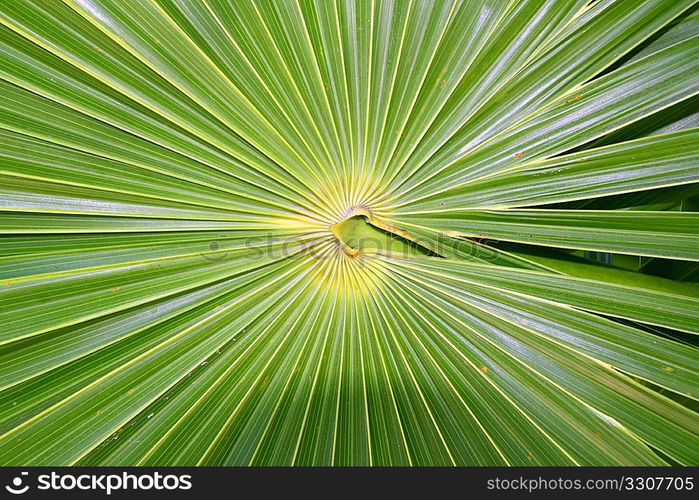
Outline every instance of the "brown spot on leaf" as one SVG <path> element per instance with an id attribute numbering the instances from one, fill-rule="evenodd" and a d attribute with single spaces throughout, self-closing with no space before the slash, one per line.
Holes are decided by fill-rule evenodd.
<path id="1" fill-rule="evenodd" d="M 444 81 L 446 80 L 442 80 L 440 84 L 440 88 L 444 88 L 446 82 Z"/>
<path id="2" fill-rule="evenodd" d="M 577 101 L 582 98 L 582 95 L 577 95 L 568 100 L 566 101 L 569 103 Z"/>
<path id="3" fill-rule="evenodd" d="M 116 286 L 115 286 L 110 289 L 112 290 L 110 291 L 115 292 L 120 290 L 120 287 Z"/>
<path id="4" fill-rule="evenodd" d="M 514 159 L 520 159 L 522 157 L 522 153 L 521 152 L 519 153 L 515 153 L 513 156 Z"/>
<path id="5" fill-rule="evenodd" d="M 594 433 L 595 437 L 600 438 L 601 438 L 601 434 L 600 432 L 596 432 Z"/>
<path id="6" fill-rule="evenodd" d="M 664 371 L 669 373 L 674 371 L 674 368 L 669 366 L 666 366 L 662 368 L 663 370 Z"/>
<path id="7" fill-rule="evenodd" d="M 265 377 L 262 384 L 260 388 L 260 390 L 264 389 L 267 384 L 269 380 L 269 378 L 267 377 Z"/>
<path id="8" fill-rule="evenodd" d="M 480 369 L 481 372 L 486 373 L 487 373 L 488 369 L 486 366 L 481 366 Z"/>

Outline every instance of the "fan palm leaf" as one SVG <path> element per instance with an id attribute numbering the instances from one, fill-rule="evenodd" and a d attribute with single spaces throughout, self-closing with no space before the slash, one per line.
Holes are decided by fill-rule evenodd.
<path id="1" fill-rule="evenodd" d="M 194 0 L 5 0 L 0 8 L 0 461 L 4 465 L 650 465 L 699 463 L 698 363 L 699 157 L 696 98 L 699 91 L 699 20 L 694 0 L 439 0 Z"/>

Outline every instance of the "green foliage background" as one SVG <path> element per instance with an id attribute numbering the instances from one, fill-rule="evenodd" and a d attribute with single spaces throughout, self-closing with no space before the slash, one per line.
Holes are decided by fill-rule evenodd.
<path id="1" fill-rule="evenodd" d="M 612 465 L 699 464 L 698 369 L 699 297 L 699 128 L 699 18 L 694 0 L 135 0 L 3 0 L 0 17 L 0 465 L 66 464 L 219 465 Z"/>

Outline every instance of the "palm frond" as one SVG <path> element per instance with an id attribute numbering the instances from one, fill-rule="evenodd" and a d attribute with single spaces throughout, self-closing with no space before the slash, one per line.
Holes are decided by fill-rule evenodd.
<path id="1" fill-rule="evenodd" d="M 697 417 L 699 294 L 696 277 L 699 258 L 699 130 L 696 117 L 699 35 L 696 0 L 515 0 L 335 0 L 65 0 L 5 0 L 0 12 L 0 465 L 651 465 L 699 463 L 699 421 Z"/>

